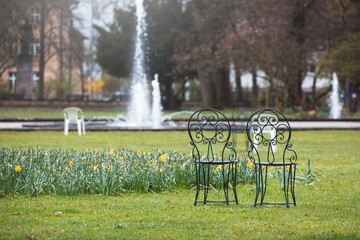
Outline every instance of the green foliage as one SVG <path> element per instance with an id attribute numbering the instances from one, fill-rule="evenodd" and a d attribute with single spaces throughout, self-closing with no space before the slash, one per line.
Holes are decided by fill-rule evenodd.
<path id="1" fill-rule="evenodd" d="M 170 151 L 166 152 L 157 151 L 153 152 L 132 151 L 124 149 L 114 150 L 88 151 L 61 150 L 31 149 L 19 149 L 1 148 L 0 153 L 0 194 L 6 195 L 23 194 L 31 196 L 39 196 L 39 194 L 72 195 L 98 193 L 109 195 L 116 193 L 131 192 L 160 192 L 177 189 L 192 188 L 195 184 L 195 170 L 192 155 Z M 253 183 L 255 179 L 254 166 L 248 162 L 244 155 L 238 159 L 239 163 L 236 170 L 238 183 Z M 222 166 L 210 166 L 210 180 L 212 188 L 220 191 L 222 187 Z M 310 160 L 302 178 L 306 184 L 317 178 L 311 174 Z M 278 175 L 269 173 L 270 177 L 281 176 L 281 169 L 277 168 Z"/>
<path id="2" fill-rule="evenodd" d="M 339 80 L 347 80 L 360 85 L 360 33 L 356 33 L 354 34 L 348 34 L 344 40 L 337 43 L 334 48 L 330 50 L 328 56 L 321 61 L 321 66 L 331 71 L 335 71 L 339 76 Z"/>
<path id="3" fill-rule="evenodd" d="M 45 88 L 46 86 L 46 90 L 47 98 L 52 99 L 65 99 L 66 93 L 67 93 L 69 89 L 69 85 L 67 83 L 56 80 L 57 81 L 51 81 L 46 83 Z"/>
<path id="4" fill-rule="evenodd" d="M 176 186 L 181 188 L 192 186 L 194 179 L 194 171 L 192 162 L 189 156 L 172 152 L 163 153 L 155 152 L 128 151 L 124 149 L 116 151 L 88 151 L 58 150 L 30 149 L 26 150 L 1 148 L 0 153 L 1 159 L 0 192 L 5 195 L 25 193 L 30 196 L 37 196 L 42 193 L 47 194 L 73 195 L 83 193 L 100 193 L 108 195 L 114 193 L 134 191 L 137 192 L 156 192 L 168 190 Z"/>
<path id="5" fill-rule="evenodd" d="M 107 71 L 110 74 L 119 77 L 129 77 L 133 61 L 133 48 L 134 50 L 133 38 L 135 30 L 135 21 L 134 14 L 133 10 L 129 11 L 118 9 L 115 13 L 115 22 L 110 26 L 110 30 L 108 31 L 98 26 L 95 26 L 96 30 L 100 33 L 97 43 L 97 61 L 103 69 Z"/>

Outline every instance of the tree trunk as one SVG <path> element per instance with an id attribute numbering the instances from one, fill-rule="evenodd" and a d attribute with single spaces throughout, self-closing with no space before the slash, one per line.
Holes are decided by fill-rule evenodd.
<path id="1" fill-rule="evenodd" d="M 84 99 L 85 97 L 85 78 L 84 74 L 83 65 L 81 61 L 79 64 L 80 71 L 81 85 L 81 92 Z"/>
<path id="2" fill-rule="evenodd" d="M 41 9 L 40 26 L 40 47 L 39 66 L 39 97 L 38 95 L 39 100 L 43 100 L 44 98 L 44 82 L 45 58 L 45 21 L 46 15 L 45 17 L 46 9 L 46 0 L 41 0 L 41 6 L 40 4 Z"/>
<path id="3" fill-rule="evenodd" d="M 235 70 L 236 86 L 236 100 L 238 101 L 242 101 L 243 99 L 243 92 L 241 82 L 241 73 L 239 65 L 236 61 L 235 63 Z"/>
<path id="4" fill-rule="evenodd" d="M 163 84 L 165 85 L 165 89 L 166 103 L 163 105 L 168 109 L 175 109 L 175 101 L 174 92 L 172 86 L 172 81 L 168 79 L 166 79 Z"/>
<path id="5" fill-rule="evenodd" d="M 231 107 L 232 105 L 231 98 L 231 94 L 229 78 L 229 71 L 225 68 L 218 68 L 213 71 L 212 78 L 214 82 L 214 84 L 216 88 L 216 96 L 215 107 L 220 108 L 227 107 Z"/>
<path id="6" fill-rule="evenodd" d="M 257 108 L 258 108 L 258 94 L 257 77 L 257 72 L 256 68 L 253 68 L 251 72 L 252 74 L 252 85 L 253 83 L 252 90 L 252 107 Z"/>
<path id="7" fill-rule="evenodd" d="M 316 86 L 317 78 L 318 73 L 317 72 L 314 76 L 313 80 L 312 91 L 311 107 L 311 110 L 316 110 L 317 100 Z"/>
<path id="8" fill-rule="evenodd" d="M 202 101 L 203 106 L 208 107 L 214 107 L 215 93 L 215 89 L 213 83 L 210 78 L 208 74 L 203 70 L 199 68 L 198 67 L 197 73 L 198 71 L 198 76 L 200 81 L 200 85 Z"/>
<path id="9" fill-rule="evenodd" d="M 60 82 L 63 83 L 64 81 L 64 75 L 63 70 L 64 66 L 63 61 L 63 8 L 61 5 L 60 10 L 60 17 L 59 15 L 60 20 L 59 37 L 60 38 L 59 41 L 60 41 L 59 44 L 59 74 Z"/>

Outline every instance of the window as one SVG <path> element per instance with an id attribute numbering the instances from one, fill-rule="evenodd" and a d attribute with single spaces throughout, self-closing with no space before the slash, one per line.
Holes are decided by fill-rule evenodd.
<path id="1" fill-rule="evenodd" d="M 40 19 L 40 13 L 38 8 L 32 8 L 30 12 L 30 23 L 33 24 L 38 24 Z"/>
<path id="2" fill-rule="evenodd" d="M 14 92 L 15 88 L 16 77 L 16 73 L 14 72 L 10 72 L 9 71 L 8 76 L 9 90 L 12 92 Z"/>
<path id="3" fill-rule="evenodd" d="M 37 56 L 39 54 L 40 50 L 40 43 L 38 42 L 32 42 L 30 45 L 30 50 L 29 48 L 30 54 L 30 55 L 35 56 Z"/>
<path id="4" fill-rule="evenodd" d="M 34 84 L 37 84 L 40 79 L 40 77 L 39 72 L 33 72 L 33 80 Z"/>

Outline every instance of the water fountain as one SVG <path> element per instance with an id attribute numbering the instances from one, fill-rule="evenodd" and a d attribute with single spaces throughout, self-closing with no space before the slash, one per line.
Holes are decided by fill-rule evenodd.
<path id="1" fill-rule="evenodd" d="M 132 74 L 132 82 L 130 92 L 130 105 L 129 103 L 127 118 L 120 114 L 115 118 L 109 118 L 103 117 L 90 119 L 90 122 L 102 120 L 106 122 L 106 126 L 111 128 L 114 127 L 137 129 L 141 128 L 148 129 L 158 129 L 166 127 L 174 127 L 177 125 L 170 119 L 174 116 L 179 114 L 190 113 L 186 111 L 178 112 L 166 116 L 162 116 L 162 111 L 160 89 L 158 78 L 158 74 L 155 74 L 154 79 L 152 82 L 152 104 L 150 109 L 149 90 L 145 68 L 144 39 L 146 35 L 146 20 L 145 22 L 146 13 L 143 4 L 143 0 L 136 0 L 136 17 L 137 21 L 136 26 L 135 49 L 134 60 Z"/>
<path id="2" fill-rule="evenodd" d="M 337 119 L 341 117 L 341 114 L 342 104 L 339 99 L 339 85 L 338 78 L 335 72 L 334 71 L 332 78 L 332 91 L 330 97 L 330 102 L 329 107 L 330 105 L 330 118 Z"/>
<path id="3" fill-rule="evenodd" d="M 147 79 L 144 65 L 145 61 L 144 47 L 144 43 L 143 39 L 146 33 L 146 23 L 145 19 L 146 15 L 143 4 L 143 0 L 136 0 L 136 21 L 137 19 L 136 27 L 135 50 L 133 67 L 132 74 L 131 97 L 128 112 L 128 117 L 127 122 L 129 126 L 150 126 L 151 122 L 149 118 L 150 114 L 150 108 L 149 99 L 148 92 L 149 94 Z"/>
<path id="4" fill-rule="evenodd" d="M 152 82 L 152 86 L 153 90 L 152 95 L 152 110 L 151 127 L 156 129 L 160 127 L 162 120 L 161 118 L 162 114 L 161 97 L 160 92 L 160 88 L 158 80 L 158 74 L 155 74 L 154 78 L 155 78 Z"/>

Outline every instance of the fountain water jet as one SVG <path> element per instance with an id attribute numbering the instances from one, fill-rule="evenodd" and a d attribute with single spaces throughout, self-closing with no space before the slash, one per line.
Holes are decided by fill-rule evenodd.
<path id="1" fill-rule="evenodd" d="M 152 128 L 159 128 L 161 124 L 162 120 L 161 118 L 162 114 L 161 97 L 160 92 L 160 88 L 158 80 L 158 74 L 155 74 L 154 78 L 155 78 L 152 82 L 152 86 L 153 90 L 152 95 L 153 100 L 152 101 L 152 119 L 151 124 Z"/>
<path id="2" fill-rule="evenodd" d="M 143 0 L 136 0 L 136 29 L 135 48 L 134 61 L 132 73 L 132 80 L 130 106 L 129 104 L 128 114 L 127 125 L 132 126 L 150 126 L 151 122 L 149 118 L 150 114 L 149 93 L 147 79 L 144 65 L 145 61 L 144 47 L 144 43 L 143 39 L 146 33 L 146 23 L 145 19 L 146 15 L 143 4 Z"/>
<path id="3" fill-rule="evenodd" d="M 130 91 L 130 103 L 128 109 L 128 116 L 119 115 L 115 118 L 100 118 L 107 121 L 107 126 L 111 127 L 150 128 L 157 129 L 168 126 L 175 126 L 176 124 L 170 118 L 178 114 L 190 113 L 186 111 L 174 113 L 166 116 L 162 116 L 162 111 L 160 89 L 158 78 L 158 74 L 155 74 L 154 79 L 152 82 L 152 108 L 150 112 L 149 90 L 144 63 L 145 65 L 144 43 L 143 39 L 146 35 L 146 23 L 145 19 L 146 15 L 143 4 L 143 0 L 136 0 L 136 15 L 137 23 L 136 27 L 135 50 L 132 74 L 132 83 Z"/>
<path id="4" fill-rule="evenodd" d="M 341 114 L 342 104 L 339 99 L 339 85 L 338 78 L 335 72 L 334 71 L 332 78 L 332 91 L 330 97 L 330 118 L 337 119 L 341 117 Z"/>

